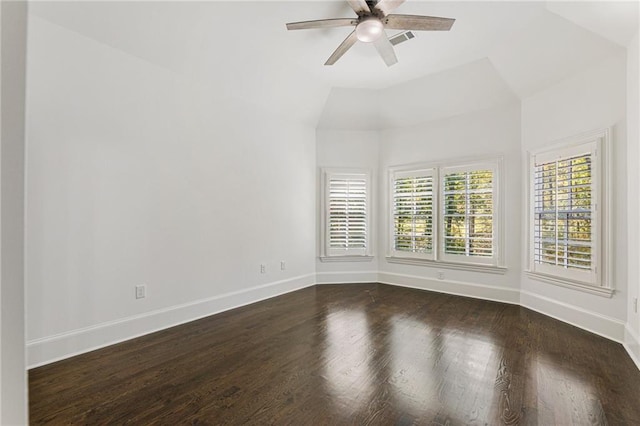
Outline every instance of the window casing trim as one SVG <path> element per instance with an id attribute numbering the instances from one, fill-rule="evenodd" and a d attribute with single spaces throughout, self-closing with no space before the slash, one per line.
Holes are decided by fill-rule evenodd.
<path id="1" fill-rule="evenodd" d="M 388 256 L 385 258 L 388 263 L 392 263 L 439 268 L 476 272 L 480 272 L 504 275 L 509 269 L 503 266 L 498 266 L 468 262 L 459 262 L 437 261 L 425 259 L 419 259 L 394 256 Z"/>
<path id="2" fill-rule="evenodd" d="M 533 272 L 528 270 L 524 272 L 529 278 L 558 286 L 577 290 L 609 298 L 615 293 L 614 289 L 607 287 L 600 287 L 565 278 L 560 278 L 557 276 L 549 275 L 537 272 Z"/>
<path id="3" fill-rule="evenodd" d="M 528 228 L 526 246 L 528 264 L 524 272 L 531 279 L 604 296 L 609 298 L 615 291 L 613 286 L 611 262 L 614 257 L 612 253 L 611 210 L 612 179 L 611 154 L 610 156 L 612 128 L 605 128 L 562 139 L 540 149 L 527 152 L 526 221 Z M 536 158 L 541 158 L 544 162 L 555 158 L 564 158 L 580 150 L 585 151 L 590 144 L 593 156 L 592 188 L 596 198 L 594 210 L 595 217 L 594 270 L 590 273 L 578 273 L 558 274 L 557 269 L 534 263 L 534 226 L 535 216 L 533 212 L 534 182 L 533 174 L 535 169 Z"/>
<path id="4" fill-rule="evenodd" d="M 370 262 L 374 260 L 374 256 L 368 255 L 341 255 L 337 256 L 336 255 L 332 256 L 319 256 L 320 261 L 324 263 L 343 262 Z"/>

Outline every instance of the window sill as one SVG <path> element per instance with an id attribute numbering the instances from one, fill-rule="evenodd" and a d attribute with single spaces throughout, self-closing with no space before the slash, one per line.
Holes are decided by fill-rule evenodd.
<path id="1" fill-rule="evenodd" d="M 425 259 L 408 258 L 398 257 L 386 257 L 387 262 L 393 263 L 432 267 L 467 271 L 480 272 L 503 275 L 507 273 L 507 268 L 498 266 L 491 265 L 464 263 L 460 263 L 437 261 Z"/>
<path id="2" fill-rule="evenodd" d="M 603 297 L 611 298 L 614 293 L 614 289 L 596 286 L 573 280 L 531 271 L 525 271 L 525 274 L 531 279 L 563 287 L 585 292 Z"/>
<path id="3" fill-rule="evenodd" d="M 373 260 L 375 256 L 365 255 L 346 255 L 342 256 L 319 256 L 320 261 L 324 263 L 327 262 L 369 262 Z"/>

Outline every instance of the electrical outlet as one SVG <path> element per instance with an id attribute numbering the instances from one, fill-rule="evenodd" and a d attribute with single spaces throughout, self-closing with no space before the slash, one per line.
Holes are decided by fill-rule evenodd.
<path id="1" fill-rule="evenodd" d="M 146 298 L 146 289 L 145 285 L 138 285 L 136 286 L 135 287 L 135 293 L 136 299 Z"/>
<path id="2" fill-rule="evenodd" d="M 634 312 L 637 313 L 638 313 L 638 298 L 634 298 Z"/>
<path id="3" fill-rule="evenodd" d="M 264 274 L 265 272 L 266 274 L 266 264 L 261 264 L 260 267 L 260 273 Z"/>
<path id="4" fill-rule="evenodd" d="M 443 280 L 445 279 L 445 275 L 443 271 L 438 271 L 437 273 L 437 277 L 439 280 Z"/>
<path id="5" fill-rule="evenodd" d="M 287 268 L 286 267 L 285 261 L 281 261 L 280 264 L 281 271 L 282 269 L 283 271 Z"/>

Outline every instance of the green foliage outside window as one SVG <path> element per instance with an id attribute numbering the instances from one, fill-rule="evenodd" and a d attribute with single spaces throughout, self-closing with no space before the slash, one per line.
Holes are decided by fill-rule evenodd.
<path id="1" fill-rule="evenodd" d="M 433 178 L 428 176 L 395 179 L 394 183 L 394 249 L 398 251 L 404 251 L 418 253 L 430 253 L 433 248 Z"/>
<path id="2" fill-rule="evenodd" d="M 494 174 L 490 169 L 457 173 L 445 174 L 442 183 L 443 197 L 442 218 L 444 254 L 489 257 L 493 257 L 493 208 Z M 432 176 L 416 176 L 393 179 L 394 250 L 415 253 L 432 253 L 434 241 L 434 180 Z"/>
<path id="3" fill-rule="evenodd" d="M 489 170 L 474 171 L 446 174 L 443 181 L 444 197 L 443 215 L 444 221 L 444 253 L 448 254 L 489 257 L 493 256 L 493 172 Z"/>

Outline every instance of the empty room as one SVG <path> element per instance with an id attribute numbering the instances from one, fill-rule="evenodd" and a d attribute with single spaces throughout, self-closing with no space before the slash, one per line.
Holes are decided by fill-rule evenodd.
<path id="1" fill-rule="evenodd" d="M 451 1 L 398 0 L 262 1 L 1 1 L 0 6 L 0 137 L 0 425 L 50 424 L 507 425 L 640 425 L 640 262 L 639 1 Z"/>

